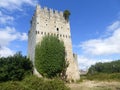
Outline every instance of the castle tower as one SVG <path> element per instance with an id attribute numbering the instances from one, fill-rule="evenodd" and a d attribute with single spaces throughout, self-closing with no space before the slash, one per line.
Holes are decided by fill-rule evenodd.
<path id="1" fill-rule="evenodd" d="M 36 10 L 32 18 L 31 23 L 31 29 L 29 30 L 28 37 L 28 56 L 33 63 L 34 65 L 35 51 L 35 47 L 38 42 L 41 42 L 42 38 L 47 35 L 54 35 L 59 36 L 57 37 L 61 40 L 63 40 L 65 46 L 66 54 L 66 59 L 65 57 L 66 61 L 70 64 L 69 65 L 66 72 L 67 78 L 68 80 L 72 80 L 76 81 L 76 80 L 80 79 L 78 67 L 75 62 L 73 57 L 72 46 L 70 30 L 70 26 L 69 21 L 66 21 L 63 15 L 63 12 L 54 11 L 51 9 L 46 8 L 48 7 L 42 8 L 38 5 L 37 4 Z M 34 74 L 38 75 L 39 76 L 41 75 L 38 73 L 36 69 L 34 70 Z"/>

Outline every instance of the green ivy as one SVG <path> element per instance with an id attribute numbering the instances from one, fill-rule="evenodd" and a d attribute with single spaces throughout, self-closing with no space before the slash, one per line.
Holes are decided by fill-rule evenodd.
<path id="1" fill-rule="evenodd" d="M 41 42 L 36 45 L 35 54 L 35 66 L 37 69 L 39 73 L 46 77 L 51 78 L 53 77 L 60 76 L 60 74 L 65 68 L 65 63 L 66 65 L 65 58 L 65 50 L 64 43 L 57 38 L 58 37 L 52 36 L 45 36 Z"/>

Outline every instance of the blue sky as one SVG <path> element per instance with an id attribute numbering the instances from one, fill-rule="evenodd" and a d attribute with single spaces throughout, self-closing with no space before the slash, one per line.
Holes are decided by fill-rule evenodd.
<path id="1" fill-rule="evenodd" d="M 71 31 L 72 37 L 73 51 L 78 54 L 78 60 L 79 68 L 82 69 L 87 69 L 90 65 L 95 63 L 98 62 L 106 62 L 108 61 L 120 59 L 120 8 L 120 0 L 70 0 L 69 2 L 66 0 L 0 0 L 0 56 L 5 56 L 12 55 L 16 52 L 21 50 L 24 55 L 27 55 L 27 35 L 28 31 L 30 28 L 30 21 L 35 9 L 36 4 L 38 3 L 43 7 L 47 6 L 48 8 L 52 8 L 55 10 L 63 11 L 67 8 L 71 13 L 70 19 Z"/>

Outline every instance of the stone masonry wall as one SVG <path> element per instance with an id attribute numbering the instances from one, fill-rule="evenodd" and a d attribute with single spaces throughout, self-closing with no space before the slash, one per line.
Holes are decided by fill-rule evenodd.
<path id="1" fill-rule="evenodd" d="M 80 78 L 79 73 L 78 67 L 77 66 L 75 62 L 73 57 L 72 46 L 70 30 L 70 27 L 69 22 L 66 21 L 63 16 L 63 12 L 54 11 L 51 9 L 46 8 L 48 7 L 42 8 L 38 5 L 37 4 L 36 10 L 33 17 L 32 16 L 32 21 L 31 28 L 29 32 L 28 39 L 28 56 L 33 62 L 34 64 L 35 49 L 35 45 L 39 42 L 41 42 L 42 38 L 46 35 L 53 35 L 58 36 L 60 40 L 63 40 L 65 46 L 66 54 L 66 58 L 65 58 L 69 63 L 69 65 L 66 72 L 67 78 L 69 80 L 78 80 Z M 35 74 L 39 75 L 38 74 L 38 73 L 35 68 Z"/>

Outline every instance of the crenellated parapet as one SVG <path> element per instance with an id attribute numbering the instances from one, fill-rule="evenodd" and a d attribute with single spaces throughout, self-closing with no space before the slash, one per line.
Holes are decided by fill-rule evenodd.
<path id="1" fill-rule="evenodd" d="M 42 41 L 43 37 L 45 37 L 47 35 L 53 35 L 57 37 L 64 42 L 65 50 L 65 59 L 68 64 L 69 64 L 66 70 L 65 75 L 66 80 L 71 81 L 75 81 L 80 79 L 79 70 L 78 71 L 77 60 L 77 55 L 75 54 L 73 54 L 72 49 L 72 45 L 70 29 L 70 24 L 69 24 L 70 22 L 65 19 L 65 10 L 64 13 L 62 11 L 54 10 L 51 8 L 44 7 L 42 8 L 39 4 L 38 6 L 37 4 L 36 9 L 31 21 L 30 20 L 31 26 L 31 27 L 28 34 L 28 57 L 29 57 L 31 61 L 33 61 L 34 70 L 34 74 L 38 76 L 40 76 L 40 72 L 39 74 L 36 69 L 34 64 L 35 58 L 35 48 L 37 43 Z"/>
<path id="2" fill-rule="evenodd" d="M 54 10 L 50 8 L 49 9 L 46 7 L 41 8 L 41 6 L 39 5 L 36 6 L 36 10 L 35 14 L 38 15 L 42 16 L 45 15 L 49 17 L 57 18 L 56 17 L 59 19 L 63 20 L 64 19 L 63 14 L 63 12 L 62 11 Z"/>

